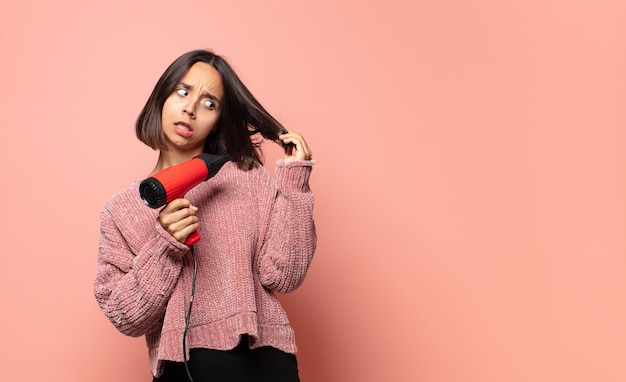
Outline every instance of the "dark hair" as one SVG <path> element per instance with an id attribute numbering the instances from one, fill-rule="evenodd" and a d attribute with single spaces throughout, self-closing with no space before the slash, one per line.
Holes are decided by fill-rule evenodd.
<path id="1" fill-rule="evenodd" d="M 198 62 L 204 62 L 215 68 L 221 76 L 223 88 L 222 110 L 216 128 L 207 138 L 205 143 L 204 152 L 216 154 L 226 154 L 243 169 L 250 169 L 263 163 L 259 147 L 263 138 L 277 141 L 280 134 L 287 131 L 275 118 L 271 116 L 249 91 L 225 59 L 207 50 L 195 50 L 184 54 L 175 60 L 161 76 L 136 121 L 136 133 L 139 140 L 154 149 L 167 150 L 162 125 L 162 110 L 164 103 L 191 67 Z"/>

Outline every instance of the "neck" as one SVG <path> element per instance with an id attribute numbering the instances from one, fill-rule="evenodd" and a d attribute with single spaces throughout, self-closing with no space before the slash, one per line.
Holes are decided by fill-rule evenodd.
<path id="1" fill-rule="evenodd" d="M 159 157 L 155 166 L 150 175 L 152 175 L 169 167 L 177 165 L 187 161 L 198 155 L 202 153 L 202 151 L 196 152 L 181 152 L 161 150 L 159 153 Z"/>

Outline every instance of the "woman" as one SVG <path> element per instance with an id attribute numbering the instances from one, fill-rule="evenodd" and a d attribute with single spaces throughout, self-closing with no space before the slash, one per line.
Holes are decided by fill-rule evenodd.
<path id="1" fill-rule="evenodd" d="M 118 330 L 129 336 L 145 335 L 154 381 L 299 381 L 294 333 L 275 293 L 291 292 L 302 283 L 315 251 L 316 237 L 313 215 L 313 196 L 308 184 L 314 159 L 301 134 L 289 132 L 261 106 L 224 59 L 208 51 L 199 50 L 187 53 L 175 60 L 162 75 L 137 120 L 136 131 L 140 140 L 160 153 L 151 175 L 188 160 L 201 153 L 226 154 L 231 158 L 214 177 L 190 190 L 184 198 L 171 201 L 160 211 L 146 207 L 138 192 L 139 180 L 112 197 L 102 211 L 97 272 L 93 291 L 101 309 Z M 276 180 L 272 178 L 262 165 L 259 145 L 264 138 L 283 144 L 286 153 L 276 166 Z M 202 238 L 192 249 L 183 243 L 196 229 Z M 192 309 L 186 319 L 193 289 L 194 295 Z"/>

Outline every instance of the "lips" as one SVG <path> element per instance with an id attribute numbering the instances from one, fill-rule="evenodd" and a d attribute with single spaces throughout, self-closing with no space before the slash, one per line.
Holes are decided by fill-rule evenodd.
<path id="1" fill-rule="evenodd" d="M 185 138 L 190 138 L 193 134 L 193 130 L 189 124 L 185 122 L 179 121 L 174 124 L 174 127 L 177 134 Z"/>

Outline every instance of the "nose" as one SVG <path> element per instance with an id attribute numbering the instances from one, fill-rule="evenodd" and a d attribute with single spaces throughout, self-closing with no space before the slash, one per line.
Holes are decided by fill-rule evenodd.
<path id="1" fill-rule="evenodd" d="M 194 102 L 191 100 L 184 105 L 183 109 L 183 113 L 188 115 L 191 118 L 195 118 L 195 102 Z"/>

